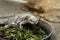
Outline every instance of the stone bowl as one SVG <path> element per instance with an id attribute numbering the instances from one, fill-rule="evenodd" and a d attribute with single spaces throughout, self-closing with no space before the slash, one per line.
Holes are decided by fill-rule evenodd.
<path id="1" fill-rule="evenodd" d="M 47 22 L 40 20 L 37 25 L 38 27 L 43 29 L 44 30 L 49 34 L 44 38 L 41 40 L 51 40 L 51 38 L 49 37 L 51 37 L 53 33 L 53 29 L 51 25 Z M 0 25 L 4 26 L 5 25 L 1 24 Z M 29 26 L 29 25 L 28 24 L 28 26 Z"/>
<path id="2" fill-rule="evenodd" d="M 53 38 L 51 38 L 53 34 L 53 28 L 50 24 L 50 23 L 40 20 L 36 26 L 46 31 L 47 32 L 47 36 L 42 39 L 43 40 L 51 40 Z M 30 26 L 31 27 L 32 26 L 33 28 L 32 24 L 31 24 L 28 23 L 22 26 Z"/>
<path id="3" fill-rule="evenodd" d="M 39 23 L 37 25 L 43 29 L 46 30 L 47 34 L 48 32 L 48 36 L 47 36 L 41 40 L 50 40 L 53 33 L 53 27 L 47 22 L 43 21 L 39 21 Z"/>

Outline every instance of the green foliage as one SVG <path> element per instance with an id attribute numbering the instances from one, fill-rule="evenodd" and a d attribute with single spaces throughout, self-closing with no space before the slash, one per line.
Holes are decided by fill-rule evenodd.
<path id="1" fill-rule="evenodd" d="M 10 39 L 15 40 L 40 40 L 48 35 L 47 34 L 43 29 L 42 29 L 37 26 L 34 26 L 30 28 L 26 26 L 23 27 L 22 30 L 19 28 L 18 27 L 10 28 L 7 29 L 2 26 L 0 28 L 0 39 L 2 40 L 3 39 L 12 40 Z"/>

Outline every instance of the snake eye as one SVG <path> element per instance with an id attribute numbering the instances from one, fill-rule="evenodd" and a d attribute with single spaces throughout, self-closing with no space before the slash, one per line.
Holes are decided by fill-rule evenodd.
<path id="1" fill-rule="evenodd" d="M 31 20 L 29 21 L 33 22 L 35 21 Z"/>

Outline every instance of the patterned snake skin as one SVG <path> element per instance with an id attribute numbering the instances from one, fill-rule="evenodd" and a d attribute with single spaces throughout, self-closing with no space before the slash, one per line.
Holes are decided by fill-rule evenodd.
<path id="1" fill-rule="evenodd" d="M 5 24 L 8 24 L 3 27 L 8 28 L 11 26 L 13 26 L 14 27 L 19 25 L 20 26 L 23 24 L 27 23 L 36 24 L 38 23 L 38 19 L 34 16 L 30 14 L 18 14 L 14 17 L 9 18 L 11 19 L 6 20 Z"/>

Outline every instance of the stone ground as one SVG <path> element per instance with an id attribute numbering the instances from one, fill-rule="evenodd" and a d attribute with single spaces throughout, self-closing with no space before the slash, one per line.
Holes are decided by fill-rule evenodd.
<path id="1" fill-rule="evenodd" d="M 54 30 L 54 34 L 56 38 L 56 40 L 60 40 L 60 23 L 51 23 L 53 26 Z"/>
<path id="2" fill-rule="evenodd" d="M 10 16 L 11 15 L 20 13 L 20 8 L 19 4 L 14 4 L 6 2 L 0 1 L 0 17 L 3 16 Z M 53 28 L 54 28 L 54 32 L 53 32 L 56 38 L 55 40 L 60 40 L 60 23 L 54 23 L 48 22 L 51 23 Z"/>

